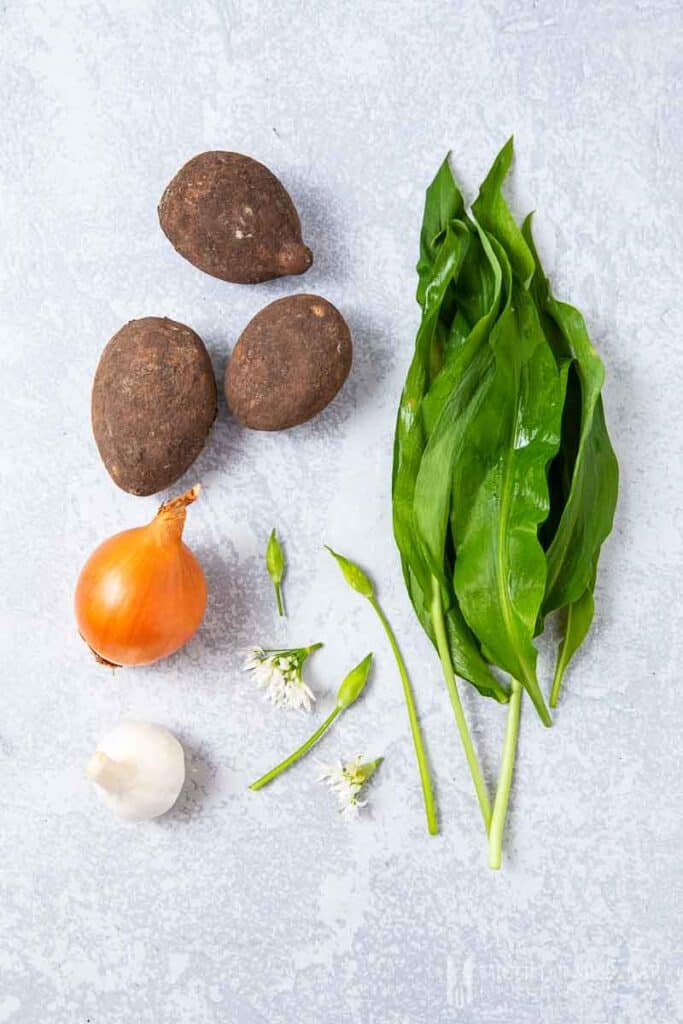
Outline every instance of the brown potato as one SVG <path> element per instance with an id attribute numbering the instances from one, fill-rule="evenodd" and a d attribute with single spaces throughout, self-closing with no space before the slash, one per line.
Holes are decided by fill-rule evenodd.
<path id="1" fill-rule="evenodd" d="M 350 370 L 352 358 L 352 343 L 349 328 L 340 313 L 331 303 L 316 295 L 302 294 L 277 300 L 260 311 L 249 323 L 238 340 L 226 370 L 225 387 L 228 404 L 232 412 L 243 425 L 258 430 L 280 430 L 301 424 L 316 415 L 328 405 L 342 386 Z"/>
<path id="2" fill-rule="evenodd" d="M 197 155 L 182 167 L 166 188 L 158 208 L 159 218 L 162 229 L 177 251 L 195 266 L 213 276 L 235 283 L 257 283 L 282 276 L 304 273 L 312 264 L 312 252 L 303 244 L 299 218 L 292 200 L 277 178 L 262 164 L 248 157 L 232 152 L 212 151 Z"/>
<path id="3" fill-rule="evenodd" d="M 138 495 L 154 494 L 175 482 L 192 464 L 203 448 L 217 412 L 217 390 L 209 355 L 200 337 L 187 326 L 165 318 L 147 317 L 129 322 L 114 335 L 103 351 L 94 379 L 91 408 L 93 432 L 102 460 L 115 483 L 125 491 Z"/>

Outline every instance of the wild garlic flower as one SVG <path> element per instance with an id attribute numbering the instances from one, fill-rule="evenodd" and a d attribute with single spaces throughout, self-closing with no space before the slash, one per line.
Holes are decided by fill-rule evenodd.
<path id="1" fill-rule="evenodd" d="M 297 710 L 310 711 L 315 696 L 302 677 L 303 666 L 308 656 L 323 644 L 317 643 L 307 647 L 290 649 L 265 649 L 255 646 L 248 651 L 244 664 L 244 669 L 250 671 L 258 686 L 265 691 L 266 698 L 277 707 L 281 707 Z"/>
<path id="2" fill-rule="evenodd" d="M 319 763 L 322 771 L 318 778 L 318 782 L 325 782 L 336 797 L 341 815 L 347 820 L 353 820 L 358 817 L 361 809 L 367 805 L 367 801 L 360 798 L 361 793 L 383 759 L 379 758 L 373 761 L 364 763 L 360 754 L 348 762 L 339 761 L 333 764 L 327 764 Z"/>
<path id="3" fill-rule="evenodd" d="M 328 715 L 303 744 L 287 757 L 248 786 L 253 791 L 258 791 L 271 782 L 310 751 L 313 746 L 319 742 L 340 715 L 344 713 L 361 696 L 369 675 L 373 657 L 370 653 L 346 675 L 339 687 L 334 706 Z M 260 654 L 254 658 L 259 663 Z M 308 654 L 312 648 L 306 650 Z"/>

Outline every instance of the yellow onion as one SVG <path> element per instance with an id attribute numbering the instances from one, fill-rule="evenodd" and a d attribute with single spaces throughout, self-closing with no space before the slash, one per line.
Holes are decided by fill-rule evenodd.
<path id="1" fill-rule="evenodd" d="M 185 494 L 162 505 L 153 520 L 147 525 L 118 533 L 99 546 L 88 559 L 78 579 L 75 596 L 75 611 L 80 634 L 101 662 L 117 666 L 150 664 L 169 655 L 184 645 L 200 626 L 206 608 L 207 588 L 203 571 L 198 561 L 182 540 L 187 506 L 197 498 L 200 489 L 198 484 Z"/>

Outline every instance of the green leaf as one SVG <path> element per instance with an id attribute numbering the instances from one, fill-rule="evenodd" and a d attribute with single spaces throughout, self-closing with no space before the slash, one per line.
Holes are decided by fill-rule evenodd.
<path id="1" fill-rule="evenodd" d="M 395 538 L 400 552 L 407 585 L 411 589 L 411 579 L 426 594 L 431 591 L 431 574 L 422 555 L 413 530 L 412 513 L 415 482 L 426 440 L 421 411 L 422 402 L 431 382 L 433 366 L 436 361 L 434 349 L 438 344 L 436 330 L 445 293 L 457 275 L 469 244 L 469 235 L 465 225 L 455 221 L 454 229 L 448 228 L 434 261 L 433 274 L 426 288 L 425 308 L 416 339 L 414 355 L 408 372 L 399 407 L 394 444 L 393 489 L 393 521 Z"/>
<path id="2" fill-rule="evenodd" d="M 416 533 L 413 515 L 415 485 L 428 435 L 429 419 L 437 418 L 450 390 L 449 384 L 432 398 L 430 388 L 437 388 L 469 327 L 464 314 L 453 310 L 460 273 L 467 269 L 460 294 L 471 298 L 461 304 L 475 316 L 477 282 L 485 281 L 496 292 L 496 272 L 484 247 L 490 248 L 464 214 L 464 203 L 445 160 L 427 193 L 421 239 L 418 300 L 423 307 L 423 315 L 399 407 L 394 446 L 393 489 L 393 525 L 407 589 L 419 621 L 435 645 L 436 641 L 431 615 L 432 599 L 432 572 Z M 447 635 L 455 668 L 483 693 L 502 701 L 507 700 L 507 692 L 488 667 L 459 609 L 451 585 L 445 612 Z M 431 416 L 424 415 L 428 404 Z M 470 261 L 471 246 L 476 247 Z"/>
<path id="3" fill-rule="evenodd" d="M 420 241 L 420 257 L 417 265 L 418 279 L 417 302 L 424 307 L 427 287 L 433 276 L 433 263 L 441 242 L 443 233 L 454 220 L 463 218 L 464 212 L 464 202 L 453 176 L 447 154 L 426 193 Z"/>
<path id="4" fill-rule="evenodd" d="M 479 307 L 481 315 L 462 346 L 455 352 L 425 399 L 425 409 L 429 408 L 429 420 L 436 419 L 420 462 L 413 499 L 414 529 L 431 574 L 436 577 L 441 586 L 451 658 L 456 672 L 477 687 L 482 694 L 506 702 L 510 693 L 495 677 L 486 663 L 458 605 L 452 582 L 453 566 L 448 550 L 448 532 L 451 508 L 454 456 L 466 435 L 468 425 L 477 408 L 477 396 L 485 392 L 493 365 L 493 355 L 488 343 L 488 337 L 499 307 L 503 275 L 500 264 L 486 238 L 482 236 L 483 245 L 479 246 L 480 255 L 493 270 L 494 287 L 489 297 L 489 308 Z M 510 273 L 506 260 L 508 285 Z"/>
<path id="5" fill-rule="evenodd" d="M 472 211 L 477 221 L 487 233 L 495 238 L 506 251 L 515 275 L 521 283 L 526 283 L 533 275 L 535 268 L 534 258 L 502 194 L 501 187 L 511 165 L 513 156 L 513 139 L 510 138 L 498 154 L 486 178 L 472 207 Z"/>
<path id="6" fill-rule="evenodd" d="M 557 454 L 548 467 L 548 480 L 550 499 L 550 508 L 548 518 L 540 525 L 539 536 L 543 547 L 546 552 L 556 534 L 559 522 L 565 507 L 571 484 L 571 477 L 574 465 L 580 424 L 580 395 L 575 382 L 576 376 L 572 359 L 563 359 L 558 363 L 562 408 L 561 442 Z M 536 628 L 538 633 L 543 632 L 543 610 Z"/>
<path id="7" fill-rule="evenodd" d="M 553 312 L 575 344 L 577 372 L 581 391 L 581 427 L 569 494 L 554 537 L 547 553 L 548 565 L 547 595 L 544 604 L 544 613 L 573 602 L 581 595 L 590 578 L 593 562 L 602 544 L 611 531 L 618 492 L 618 464 L 607 433 L 600 390 L 603 372 L 601 363 L 599 372 L 587 349 L 595 355 L 589 340 L 582 317 L 578 311 L 562 303 L 553 303 Z"/>
<path id="8" fill-rule="evenodd" d="M 454 583 L 463 614 L 490 659 L 524 685 L 546 726 L 550 719 L 537 679 L 534 631 L 545 590 L 545 555 L 538 538 L 538 527 L 548 514 L 549 498 L 545 467 L 558 450 L 560 439 L 561 397 L 559 372 L 528 292 L 515 283 L 510 301 L 490 335 L 496 366 L 456 456 L 453 477 L 453 523 L 456 558 Z"/>
<path id="9" fill-rule="evenodd" d="M 436 647 L 486 827 L 491 829 L 491 864 L 498 866 L 513 764 L 522 685 L 528 691 L 544 724 L 552 724 L 537 678 L 534 636 L 542 629 L 546 613 L 565 607 L 566 629 L 559 651 L 551 702 L 554 707 L 565 667 L 588 631 L 593 613 L 593 591 L 600 546 L 611 528 L 617 489 L 617 465 L 606 431 L 600 394 L 604 372 L 577 310 L 552 298 L 532 241 L 529 221 L 519 229 L 501 191 L 514 154 L 511 138 L 493 162 L 469 217 L 447 161 L 443 163 L 427 194 L 421 237 L 417 295 L 422 317 L 396 423 L 393 472 L 393 524 L 407 588 L 418 618 Z M 512 675 L 512 694 L 501 777 L 493 814 L 457 689 L 454 669 L 486 694 L 505 701 L 511 697 L 493 673 L 499 669 Z"/>
<path id="10" fill-rule="evenodd" d="M 511 273 L 507 259 L 497 245 L 498 255 L 484 232 L 477 228 L 466 253 L 456 285 L 456 296 L 458 311 L 451 327 L 442 372 L 436 377 L 424 399 L 422 413 L 425 430 L 430 436 L 443 409 L 469 360 L 480 349 L 482 341 L 487 340 L 499 311 L 503 289 L 507 294 L 511 286 Z M 460 351 L 467 343 L 468 351 Z M 467 318 L 462 310 L 468 310 Z"/>
<path id="11" fill-rule="evenodd" d="M 555 672 L 551 691 L 550 702 L 551 707 L 556 707 L 565 671 L 571 659 L 583 642 L 590 628 L 594 612 L 594 604 L 595 568 L 593 575 L 583 594 L 574 602 L 567 606 L 563 638 L 558 648 Z"/>
<path id="12" fill-rule="evenodd" d="M 339 709 L 343 709 L 347 708 L 358 699 L 364 689 L 370 670 L 373 656 L 370 652 L 362 661 L 349 672 L 341 684 L 338 691 L 336 704 Z"/>
<path id="13" fill-rule="evenodd" d="M 444 566 L 452 494 L 454 453 L 458 451 L 467 435 L 468 427 L 488 386 L 490 376 L 493 371 L 493 352 L 487 341 L 499 308 L 503 278 L 501 265 L 484 235 L 486 261 L 497 269 L 495 290 L 491 296 L 491 304 L 435 382 L 423 403 L 432 429 L 421 459 L 414 491 L 414 525 L 431 573 L 438 578 L 444 588 L 448 588 L 451 574 Z M 503 261 L 506 271 L 506 287 L 509 292 L 511 284 L 509 265 L 503 254 Z"/>
<path id="14" fill-rule="evenodd" d="M 605 369 L 591 342 L 582 316 L 575 308 L 553 298 L 535 249 L 531 232 L 531 221 L 528 217 L 523 230 L 536 259 L 538 299 L 547 317 L 554 324 L 573 360 L 568 380 L 562 429 L 562 446 L 550 473 L 561 479 L 554 492 L 561 505 L 547 550 L 547 582 L 542 612 L 546 614 L 580 600 L 593 577 L 601 545 L 611 531 L 618 493 L 618 465 L 606 428 L 601 393 Z"/>
<path id="15" fill-rule="evenodd" d="M 432 572 L 416 534 L 413 517 L 415 484 L 427 438 L 422 412 L 422 403 L 433 376 L 433 368 L 436 362 L 433 349 L 438 342 L 436 328 L 441 312 L 441 304 L 448 288 L 456 281 L 470 242 L 467 225 L 456 221 L 452 229 L 448 227 L 434 262 L 434 275 L 425 289 L 425 310 L 416 340 L 415 352 L 407 377 L 399 409 L 394 449 L 393 504 L 394 534 L 401 556 L 406 585 L 419 620 L 434 643 L 435 635 L 431 617 Z M 447 631 L 455 668 L 486 695 L 493 695 L 499 700 L 507 700 L 507 691 L 490 671 L 453 597 L 446 604 Z"/>
<path id="16" fill-rule="evenodd" d="M 338 564 L 346 581 L 353 589 L 366 598 L 371 598 L 374 593 L 373 585 L 370 579 L 360 566 L 335 551 L 327 545 L 325 546 L 329 553 L 334 557 Z"/>

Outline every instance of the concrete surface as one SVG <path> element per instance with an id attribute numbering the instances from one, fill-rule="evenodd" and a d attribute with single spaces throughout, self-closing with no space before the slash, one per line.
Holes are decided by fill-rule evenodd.
<path id="1" fill-rule="evenodd" d="M 2 402 L 2 711 L 0 718 L 0 1020 L 4 1024 L 257 1024 L 480 1024 L 670 1024 L 681 1019 L 680 939 L 681 531 L 681 6 L 675 0 L 446 3 L 6 2 L 0 10 Z M 390 460 L 394 414 L 417 323 L 414 268 L 424 188 L 448 147 L 470 197 L 499 147 L 514 131 L 518 157 L 510 194 L 518 215 L 536 207 L 540 245 L 559 292 L 583 309 L 607 367 L 606 408 L 623 474 L 617 525 L 602 558 L 594 632 L 569 674 L 554 730 L 544 731 L 526 707 L 502 873 L 489 873 L 478 814 L 437 664 L 404 594 L 390 528 Z M 335 405 L 311 425 L 279 436 L 242 432 L 222 409 L 209 446 L 182 483 L 203 482 L 204 494 L 190 514 L 186 538 L 206 565 L 211 599 L 204 627 L 184 652 L 152 668 L 112 674 L 94 664 L 75 632 L 71 603 L 77 571 L 97 541 L 151 516 L 159 499 L 137 499 L 116 490 L 100 463 L 89 428 L 89 390 L 101 347 L 122 323 L 141 315 L 167 315 L 190 324 L 207 340 L 218 376 L 242 327 L 268 300 L 300 290 L 320 291 L 347 315 L 356 343 L 353 375 Z M 210 147 L 252 153 L 279 173 L 294 197 L 317 262 L 305 279 L 238 288 L 206 277 L 177 256 L 157 226 L 155 206 L 168 179 L 188 157 Z M 188 750 L 189 783 L 175 812 L 155 824 L 126 828 L 110 818 L 83 777 L 83 764 L 101 734 L 126 714 L 161 722 L 177 732 Z M 245 784 L 291 748 L 323 714 L 344 671 L 371 648 L 378 657 L 368 696 L 331 733 L 319 756 L 384 755 L 366 820 L 345 824 L 309 762 L 257 795 Z M 413 673 L 438 788 L 442 835 L 430 840 L 425 832 L 406 718 L 394 666 L 369 610 L 345 589 L 322 546 L 324 540 L 363 561 L 373 572 Z M 325 642 L 310 675 L 319 706 L 308 721 L 268 708 L 240 668 L 240 650 L 249 644 Z M 267 533 L 275 523 L 287 543 L 289 620 L 278 622 L 262 559 Z M 505 712 L 465 694 L 489 782 L 493 782 Z"/>

